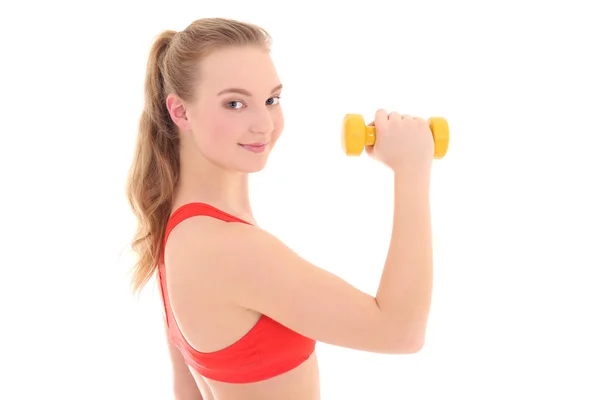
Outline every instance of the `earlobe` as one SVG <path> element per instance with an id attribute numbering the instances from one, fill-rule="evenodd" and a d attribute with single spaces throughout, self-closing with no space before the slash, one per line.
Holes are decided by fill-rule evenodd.
<path id="1" fill-rule="evenodd" d="M 173 121 L 180 129 L 185 131 L 187 128 L 187 123 L 188 121 L 185 106 L 179 97 L 173 94 L 169 94 L 166 101 L 166 106 L 170 116 Z"/>

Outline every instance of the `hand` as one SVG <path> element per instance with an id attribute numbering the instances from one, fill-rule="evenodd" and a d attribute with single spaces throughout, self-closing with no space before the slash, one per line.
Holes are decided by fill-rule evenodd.
<path id="1" fill-rule="evenodd" d="M 382 162 L 396 172 L 407 170 L 430 168 L 434 153 L 434 143 L 433 136 L 428 124 L 424 119 L 407 115 L 402 115 L 396 112 L 388 114 L 385 110 L 381 109 L 376 112 L 374 121 L 368 125 L 376 127 L 376 140 L 374 146 L 366 146 L 365 150 L 368 155 Z"/>

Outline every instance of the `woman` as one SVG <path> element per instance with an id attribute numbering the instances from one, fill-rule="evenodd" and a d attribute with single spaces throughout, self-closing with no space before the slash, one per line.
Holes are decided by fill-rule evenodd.
<path id="1" fill-rule="evenodd" d="M 136 152 L 128 184 L 128 197 L 140 225 L 132 247 L 140 256 L 133 275 L 134 291 L 140 290 L 156 272 L 165 310 L 167 333 L 173 364 L 175 392 L 178 399 L 252 400 L 257 399 L 319 400 L 319 367 L 314 350 L 316 341 L 377 353 L 400 354 L 417 352 L 423 345 L 430 306 L 432 279 L 432 258 L 429 199 L 430 170 L 435 146 L 427 124 L 423 119 L 378 110 L 373 123 L 379 133 L 376 145 L 367 149 L 367 153 L 393 170 L 395 190 L 394 222 L 389 251 L 376 297 L 364 293 L 338 277 L 306 261 L 272 235 L 258 227 L 249 204 L 248 174 L 262 170 L 285 125 L 280 100 L 282 86 L 270 56 L 270 38 L 266 31 L 254 25 L 226 18 L 198 19 L 181 32 L 165 31 L 157 38 L 150 53 L 145 84 L 145 103 L 140 122 Z"/>

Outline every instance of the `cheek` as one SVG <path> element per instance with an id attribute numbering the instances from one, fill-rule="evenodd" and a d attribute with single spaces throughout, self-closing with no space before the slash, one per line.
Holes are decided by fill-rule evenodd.
<path id="1" fill-rule="evenodd" d="M 209 115 L 207 114 L 203 119 L 202 127 L 199 130 L 203 136 L 202 141 L 207 151 L 212 152 L 218 149 L 220 150 L 226 147 L 230 147 L 236 144 L 236 139 L 239 135 L 237 133 L 239 129 L 234 118 L 231 118 L 224 113 L 218 110 L 217 110 Z"/>
<path id="2" fill-rule="evenodd" d="M 280 136 L 281 135 L 284 128 L 284 119 L 283 114 L 280 109 L 274 116 L 273 119 L 274 128 L 273 135 L 273 141 L 276 141 Z"/>
<path id="3" fill-rule="evenodd" d="M 230 145 L 235 144 L 237 135 L 240 127 L 236 126 L 235 119 L 229 118 L 217 117 L 212 120 L 210 129 L 210 133 L 211 137 L 215 144 L 224 145 Z"/>

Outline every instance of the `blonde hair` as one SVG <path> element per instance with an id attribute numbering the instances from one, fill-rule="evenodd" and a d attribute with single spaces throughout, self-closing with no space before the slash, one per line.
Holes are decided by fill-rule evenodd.
<path id="1" fill-rule="evenodd" d="M 174 93 L 185 101 L 193 101 L 195 84 L 202 78 L 198 74 L 197 64 L 213 50 L 229 46 L 257 45 L 269 47 L 272 39 L 263 28 L 252 24 L 225 18 L 205 18 L 194 21 L 181 32 L 166 30 L 157 36 L 151 48 L 147 63 L 144 88 L 144 105 L 139 122 L 136 147 L 126 186 L 126 195 L 137 222 L 137 229 L 130 246 L 137 256 L 137 261 L 133 267 L 131 284 L 133 292 L 139 292 L 153 276 L 160 260 L 166 225 L 171 213 L 173 195 L 179 178 L 179 140 L 177 128 L 171 119 L 166 106 L 167 94 Z"/>

